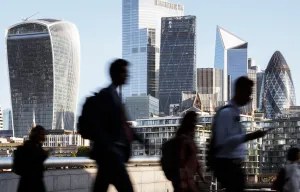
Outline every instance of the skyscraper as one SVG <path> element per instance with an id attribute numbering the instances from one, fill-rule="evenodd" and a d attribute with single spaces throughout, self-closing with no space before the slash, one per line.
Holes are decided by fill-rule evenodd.
<path id="1" fill-rule="evenodd" d="M 218 69 L 222 69 L 224 74 L 223 79 L 224 77 L 223 86 L 223 101 L 228 101 L 231 97 L 230 93 L 234 90 L 229 90 L 228 87 L 230 86 L 234 88 L 233 84 L 236 79 L 241 76 L 247 76 L 248 67 L 247 66 L 247 51 L 248 43 L 235 35 L 224 29 L 218 26 L 217 27 L 216 34 L 215 57 L 214 63 L 214 67 Z"/>
<path id="2" fill-rule="evenodd" d="M 79 81 L 80 48 L 79 41 L 79 34 L 75 25 L 69 22 L 51 19 L 40 19 L 25 21 L 9 27 L 6 34 L 7 52 L 13 117 L 14 129 L 14 136 L 21 137 L 28 134 L 30 127 L 34 124 L 40 124 L 47 129 L 61 129 L 74 130 L 75 118 Z"/>
<path id="3" fill-rule="evenodd" d="M 13 130 L 12 125 L 12 114 L 10 109 L 7 109 L 3 110 L 3 129 L 6 130 Z"/>
<path id="4" fill-rule="evenodd" d="M 150 95 L 157 98 L 158 84 L 158 80 L 160 39 L 161 17 L 176 16 L 182 16 L 184 9 L 182 5 L 172 3 L 167 0 L 123 0 L 122 11 L 122 57 L 130 62 L 129 71 L 129 77 L 128 84 L 123 87 L 122 96 L 124 100 L 127 96 L 138 95 Z"/>
<path id="5" fill-rule="evenodd" d="M 248 58 L 248 78 L 252 80 L 254 84 L 254 86 L 252 88 L 252 99 L 249 104 L 247 104 L 248 109 L 247 113 L 249 114 L 256 110 L 257 108 L 257 74 L 258 68 L 255 63 L 254 59 L 250 58 Z"/>
<path id="6" fill-rule="evenodd" d="M 260 71 L 258 72 L 257 73 L 257 109 L 260 111 L 262 111 L 262 103 L 263 99 L 264 87 L 264 76 L 265 78 L 264 73 L 265 75 L 264 71 Z"/>
<path id="7" fill-rule="evenodd" d="M 286 61 L 280 51 L 276 51 L 272 56 L 265 71 L 264 91 L 263 102 L 263 108 L 267 118 L 273 119 L 282 113 L 284 109 L 288 109 L 291 105 L 292 106 L 296 105 L 296 99 L 294 87 L 292 78 L 291 73 Z"/>
<path id="8" fill-rule="evenodd" d="M 217 101 L 219 104 L 222 100 L 222 96 L 223 92 L 222 87 L 223 89 L 223 80 L 224 82 L 223 74 L 223 70 L 214 68 L 198 68 L 197 71 L 197 89 L 198 93 L 203 94 L 217 94 Z"/>
<path id="9" fill-rule="evenodd" d="M 159 84 L 159 110 L 165 114 L 169 114 L 170 109 L 170 105 L 180 104 L 181 102 L 182 91 L 196 91 L 196 21 L 196 16 L 182 16 L 180 17 L 168 17 L 162 18 L 161 41 L 161 50 Z"/>

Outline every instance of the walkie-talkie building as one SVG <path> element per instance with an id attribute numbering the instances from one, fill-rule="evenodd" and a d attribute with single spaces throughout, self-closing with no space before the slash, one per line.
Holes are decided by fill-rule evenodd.
<path id="1" fill-rule="evenodd" d="M 69 22 L 51 19 L 41 19 L 25 21 L 12 26 L 6 31 L 7 55 L 9 72 L 14 131 L 14 136 L 21 137 L 28 134 L 29 130 L 33 124 L 39 124 L 43 126 L 47 129 L 59 129 L 74 130 L 77 99 L 78 95 L 80 55 L 79 33 L 75 25 Z"/>
<path id="2" fill-rule="evenodd" d="M 264 89 L 263 102 L 263 108 L 267 118 L 275 119 L 278 115 L 282 114 L 284 109 L 288 109 L 291 105 L 292 106 L 296 105 L 296 100 L 294 87 L 292 78 L 291 73 L 286 61 L 283 56 L 279 51 L 276 51 L 271 58 L 265 71 Z"/>
<path id="3" fill-rule="evenodd" d="M 182 91 L 196 91 L 196 73 L 197 75 L 196 66 L 196 16 L 182 16 L 180 17 L 168 17 L 162 18 L 161 37 L 161 54 L 160 63 L 159 86 L 159 111 L 164 113 L 164 114 L 168 115 L 172 106 L 181 104 Z"/>

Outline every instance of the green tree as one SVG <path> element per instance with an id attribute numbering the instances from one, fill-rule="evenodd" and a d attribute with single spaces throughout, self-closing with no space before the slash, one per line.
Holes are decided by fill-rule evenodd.
<path id="1" fill-rule="evenodd" d="M 90 148 L 85 146 L 80 146 L 78 149 L 77 153 L 76 154 L 77 157 L 88 157 L 89 155 Z"/>

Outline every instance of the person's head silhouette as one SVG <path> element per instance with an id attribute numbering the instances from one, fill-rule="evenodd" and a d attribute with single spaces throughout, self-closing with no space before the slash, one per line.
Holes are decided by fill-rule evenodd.
<path id="1" fill-rule="evenodd" d="M 245 76 L 240 76 L 235 82 L 235 87 L 234 98 L 233 98 L 237 105 L 242 106 L 246 105 L 247 103 L 251 101 L 252 88 L 254 85 L 253 81 L 247 77 Z"/>
<path id="2" fill-rule="evenodd" d="M 43 143 L 45 140 L 45 136 L 46 132 L 45 128 L 40 125 L 36 125 L 36 126 L 32 128 L 30 133 L 29 136 L 29 140 L 34 142 L 37 143 Z"/>
<path id="3" fill-rule="evenodd" d="M 296 162 L 300 160 L 300 149 L 296 147 L 293 147 L 289 149 L 287 153 L 287 160 L 291 162 Z"/>
<path id="4" fill-rule="evenodd" d="M 113 84 L 116 86 L 117 86 L 125 84 L 128 77 L 128 69 L 129 62 L 123 59 L 116 59 L 111 63 L 110 70 L 109 69 L 111 79 Z"/>
<path id="5" fill-rule="evenodd" d="M 193 111 L 188 111 L 184 116 L 181 122 L 181 124 L 176 134 L 177 136 L 184 135 L 188 135 L 193 136 L 195 131 L 195 127 L 197 120 L 197 113 Z"/>

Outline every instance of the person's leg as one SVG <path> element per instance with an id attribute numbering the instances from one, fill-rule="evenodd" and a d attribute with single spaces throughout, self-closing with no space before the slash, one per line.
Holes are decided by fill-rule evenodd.
<path id="1" fill-rule="evenodd" d="M 231 172 L 230 170 L 228 177 L 230 178 L 228 182 L 228 185 L 226 189 L 227 192 L 240 192 L 244 191 L 245 187 L 245 175 L 244 171 L 241 166 L 241 164 L 232 163 L 229 167 L 231 168 Z"/>
<path id="2" fill-rule="evenodd" d="M 105 169 L 106 166 L 100 166 L 98 163 L 98 169 L 96 178 L 94 184 L 93 192 L 107 192 L 108 187 L 110 182 L 109 181 L 109 177 L 110 175 L 109 170 Z"/>
<path id="3" fill-rule="evenodd" d="M 130 178 L 128 174 L 125 166 L 124 163 L 120 162 L 116 164 L 115 165 L 115 171 L 113 177 L 113 184 L 117 190 L 119 192 L 133 192 L 133 189 L 132 184 Z"/>

